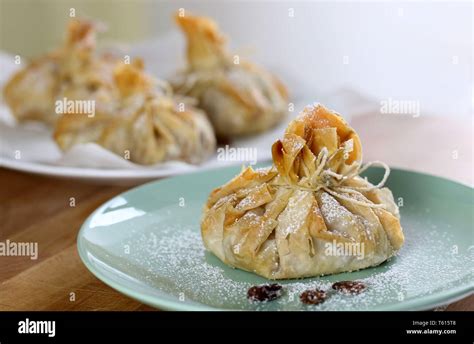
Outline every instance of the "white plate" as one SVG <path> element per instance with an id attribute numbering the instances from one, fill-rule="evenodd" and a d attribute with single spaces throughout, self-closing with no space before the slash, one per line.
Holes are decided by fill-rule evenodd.
<path id="1" fill-rule="evenodd" d="M 218 158 L 217 153 L 201 165 L 192 165 L 181 162 L 168 162 L 151 166 L 142 166 L 128 162 L 95 144 L 78 145 L 66 153 L 60 151 L 52 138 L 50 130 L 34 123 L 23 125 L 15 125 L 15 120 L 4 102 L 0 102 L 0 166 L 24 172 L 56 177 L 69 178 L 103 183 L 120 184 L 132 184 L 158 178 L 231 165 L 250 164 L 247 160 L 239 159 L 232 161 Z M 297 79 L 287 83 L 291 93 L 294 109 L 280 125 L 262 134 L 234 141 L 232 147 L 252 149 L 256 151 L 257 158 L 252 163 L 271 159 L 271 146 L 274 141 L 281 137 L 288 123 L 304 106 L 317 100 L 322 102 L 344 114 L 347 120 L 358 106 L 364 108 L 369 102 L 356 92 L 345 89 L 335 91 L 316 99 L 317 91 L 308 96 L 298 87 Z M 137 44 L 129 49 L 131 56 L 143 56 L 147 62 L 147 69 L 155 75 L 162 76 L 169 75 L 180 66 L 176 65 L 178 58 L 174 55 L 182 53 L 182 49 L 175 46 L 177 33 L 160 38 L 160 44 L 154 40 L 151 44 Z M 19 66 L 13 64 L 14 56 L 0 52 L 0 64 L 2 71 L 0 78 L 0 89 Z M 268 67 L 277 74 L 286 77 L 285 68 L 269 63 Z M 16 159 L 16 151 L 21 151 L 21 159 Z"/>

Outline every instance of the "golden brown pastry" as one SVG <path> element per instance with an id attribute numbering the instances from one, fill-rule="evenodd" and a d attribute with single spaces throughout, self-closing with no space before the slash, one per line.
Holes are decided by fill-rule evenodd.
<path id="1" fill-rule="evenodd" d="M 114 101 L 112 80 L 113 76 L 112 71 L 118 60 L 109 55 L 96 56 L 94 53 L 96 24 L 90 21 L 82 20 L 72 20 L 69 24 L 66 39 L 63 46 L 50 54 L 32 61 L 29 65 L 14 75 L 4 88 L 4 97 L 12 112 L 19 121 L 30 120 L 40 121 L 53 125 L 62 114 L 56 112 L 56 101 L 61 100 L 65 97 L 70 100 L 86 99 L 96 101 L 96 109 L 102 111 L 112 111 Z"/>
<path id="2" fill-rule="evenodd" d="M 186 36 L 187 42 L 187 68 L 172 82 L 176 92 L 197 98 L 199 106 L 206 111 L 215 129 L 217 136 L 225 138 L 262 132 L 280 122 L 287 112 L 288 95 L 285 86 L 271 74 L 253 64 L 239 59 L 238 63 L 225 49 L 225 40 L 218 30 L 216 24 L 208 18 L 194 16 L 187 14 L 183 16 L 177 15 L 176 20 Z"/>
<path id="3" fill-rule="evenodd" d="M 383 181 L 375 186 L 360 176 L 362 153 L 359 137 L 339 115 L 318 104 L 305 108 L 298 118 L 290 123 L 282 140 L 276 141 L 272 148 L 273 166 L 265 169 L 254 170 L 248 167 L 226 184 L 212 191 L 207 201 L 201 226 L 203 240 L 206 248 L 228 265 L 250 271 L 270 279 L 296 278 L 323 275 L 357 270 L 378 265 L 394 255 L 402 246 L 404 238 L 399 219 L 399 213 L 390 190 L 381 186 L 388 176 L 388 167 Z"/>
<path id="4" fill-rule="evenodd" d="M 54 126 L 54 138 L 61 149 L 66 150 L 79 143 L 94 142 L 123 157 L 139 164 L 153 164 L 168 160 L 181 160 L 192 163 L 199 163 L 206 159 L 215 149 L 215 136 L 211 125 L 203 112 L 186 103 L 178 112 L 178 100 L 168 85 L 145 74 L 142 60 L 136 59 L 130 64 L 126 64 L 122 61 L 109 55 L 96 55 L 95 50 L 96 43 L 95 36 L 97 25 L 92 22 L 83 20 L 72 20 L 69 25 L 68 32 L 64 46 L 56 52 L 35 61 L 15 75 L 6 86 L 4 90 L 6 101 L 19 121 L 34 119 Z M 72 107 L 72 113 L 67 105 L 59 106 L 66 102 L 80 105 L 84 102 L 92 106 L 82 108 Z M 179 99 L 182 104 L 186 99 Z"/>
<path id="5" fill-rule="evenodd" d="M 57 143 L 64 150 L 70 149 L 74 145 L 80 143 L 94 142 L 123 157 L 139 164 L 153 164 L 168 160 L 181 160 L 192 163 L 199 163 L 206 159 L 215 150 L 215 139 L 213 130 L 206 116 L 203 112 L 187 104 L 182 111 L 178 111 L 178 105 L 170 89 L 161 87 L 143 71 L 143 65 L 141 60 L 136 60 L 131 64 L 118 63 L 113 72 L 114 79 L 112 83 L 119 93 L 119 102 L 113 113 L 106 111 L 97 111 L 94 117 L 85 116 L 81 114 L 63 116 L 57 121 L 54 136 Z"/>

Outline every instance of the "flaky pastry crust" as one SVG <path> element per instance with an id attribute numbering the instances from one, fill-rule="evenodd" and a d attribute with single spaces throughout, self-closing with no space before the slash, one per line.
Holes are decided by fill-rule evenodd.
<path id="1" fill-rule="evenodd" d="M 230 55 L 225 48 L 225 39 L 214 22 L 208 18 L 191 15 L 187 13 L 183 16 L 178 14 L 175 18 L 185 35 L 187 40 L 187 69 L 179 74 L 172 83 L 176 92 L 196 98 L 200 107 L 204 109 L 208 115 L 219 138 L 228 138 L 257 133 L 267 130 L 281 121 L 287 113 L 288 103 L 288 94 L 284 85 L 274 76 L 256 65 Z"/>
<path id="2" fill-rule="evenodd" d="M 190 104 L 187 100 L 174 95 L 170 86 L 152 77 L 145 72 L 142 60 L 136 59 L 129 64 L 108 54 L 100 55 L 96 54 L 96 32 L 99 25 L 91 21 L 74 19 L 69 24 L 65 42 L 63 46 L 55 52 L 36 60 L 13 76 L 4 89 L 5 98 L 13 113 L 19 121 L 32 120 L 42 121 L 54 127 L 54 138 L 61 150 L 69 150 L 76 144 L 94 142 L 115 153 L 136 163 L 148 165 L 170 160 L 181 160 L 192 163 L 200 163 L 210 156 L 215 148 L 215 134 L 209 121 L 204 113 Z M 94 113 L 58 113 L 55 103 L 62 100 L 70 102 L 79 101 L 87 101 L 94 105 Z"/>
<path id="3" fill-rule="evenodd" d="M 389 189 L 373 185 L 358 175 L 362 154 L 361 144 L 357 133 L 337 114 L 318 104 L 304 109 L 300 116 L 290 123 L 282 140 L 278 140 L 272 147 L 273 166 L 257 170 L 247 167 L 241 173 L 224 185 L 212 191 L 205 206 L 201 227 L 202 236 L 205 247 L 228 265 L 250 271 L 270 279 L 283 279 L 316 276 L 357 270 L 378 265 L 394 255 L 402 246 L 404 239 L 397 206 Z M 339 254 L 339 247 L 353 247 L 352 253 Z"/>

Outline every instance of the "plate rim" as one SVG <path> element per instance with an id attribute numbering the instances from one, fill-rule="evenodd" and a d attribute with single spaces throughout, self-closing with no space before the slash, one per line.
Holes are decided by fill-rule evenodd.
<path id="1" fill-rule="evenodd" d="M 115 169 L 97 168 L 51 165 L 44 163 L 25 161 L 20 162 L 16 160 L 0 156 L 0 167 L 22 172 L 35 174 L 45 176 L 65 178 L 75 178 L 93 180 L 125 180 L 147 180 L 154 178 L 173 177 L 193 173 L 207 172 L 224 168 L 235 167 L 241 165 L 249 165 L 244 162 L 236 161 L 223 166 L 214 166 L 204 167 L 200 165 L 190 166 L 180 171 L 162 171 L 151 169 L 146 167 L 134 169 Z M 470 188 L 474 188 L 474 184 L 472 185 L 466 182 L 428 172 L 423 172 L 408 168 L 395 166 L 390 166 L 390 170 L 397 170 L 443 179 Z M 264 159 L 256 164 L 258 165 L 266 163 L 271 164 L 272 159 Z M 145 186 L 147 182 L 141 184 L 135 187 Z M 154 182 L 154 179 L 149 182 Z M 131 189 L 126 192 L 134 190 Z"/>
<path id="2" fill-rule="evenodd" d="M 159 178 L 174 175 L 178 175 L 203 170 L 200 166 L 190 166 L 180 171 L 163 171 L 151 169 L 146 167 L 134 169 L 111 169 L 101 168 L 79 167 L 69 166 L 51 165 L 44 163 L 25 161 L 20 162 L 16 160 L 3 157 L 0 157 L 0 167 L 2 167 L 17 171 L 52 177 L 104 180 L 127 180 L 142 179 Z"/>
<path id="3" fill-rule="evenodd" d="M 92 264 L 87 257 L 87 252 L 83 246 L 84 234 L 92 218 L 104 209 L 118 197 L 146 188 L 153 184 L 157 184 L 170 181 L 177 178 L 188 178 L 192 175 L 200 175 L 215 170 L 219 170 L 223 167 L 218 167 L 207 170 L 203 170 L 185 175 L 179 175 L 175 177 L 156 180 L 151 181 L 132 188 L 113 197 L 101 205 L 91 213 L 83 223 L 77 235 L 76 244 L 78 253 L 81 260 L 88 270 L 97 278 L 107 285 L 127 296 L 148 305 L 162 310 L 181 311 L 242 311 L 234 309 L 212 307 L 201 303 L 197 304 L 192 304 L 180 301 L 171 295 L 173 299 L 168 301 L 162 298 L 150 296 L 151 295 L 136 292 L 131 288 L 122 285 L 106 278 L 99 269 Z M 464 285 L 455 287 L 443 292 L 432 294 L 428 294 L 412 300 L 396 303 L 386 306 L 380 308 L 376 306 L 368 311 L 415 311 L 428 310 L 454 302 L 470 295 L 474 294 L 474 280 Z M 473 190 L 473 187 L 451 179 L 416 171 L 411 171 L 406 169 L 391 167 L 391 169 L 406 173 L 416 174 L 444 180 Z M 236 166 L 226 166 L 225 169 L 236 168 Z"/>

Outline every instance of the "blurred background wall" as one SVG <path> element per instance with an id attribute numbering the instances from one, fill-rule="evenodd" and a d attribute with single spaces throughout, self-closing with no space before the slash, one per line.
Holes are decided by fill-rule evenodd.
<path id="1" fill-rule="evenodd" d="M 0 0 L 1 6 L 0 18 L 1 28 L 1 49 L 29 57 L 35 56 L 57 46 L 59 41 L 63 38 L 65 25 L 70 18 L 70 10 L 74 7 L 77 17 L 86 17 L 97 18 L 109 25 L 104 37 L 112 40 L 129 41 L 140 40 L 148 35 L 152 35 L 158 32 L 153 30 L 158 27 L 153 22 L 149 9 L 153 3 L 149 1 L 91 0 L 74 1 L 70 0 Z"/>
<path id="2" fill-rule="evenodd" d="M 472 116 L 474 98 L 473 83 L 473 1 L 412 2 L 396 1 L 351 1 L 347 2 L 325 1 L 287 2 L 281 1 L 183 1 L 123 0 L 0 0 L 0 50 L 29 57 L 38 55 L 56 46 L 62 38 L 71 7 L 76 9 L 76 16 L 96 18 L 106 23 L 109 29 L 102 41 L 128 43 L 143 41 L 159 42 L 160 37 L 180 37 L 170 17 L 180 7 L 215 18 L 231 39 L 232 46 L 254 59 L 277 71 L 293 89 L 303 92 L 311 99 L 346 87 L 378 100 L 387 98 L 419 101 L 424 113 L 453 116 Z"/>

